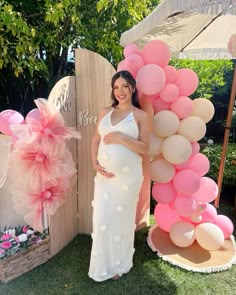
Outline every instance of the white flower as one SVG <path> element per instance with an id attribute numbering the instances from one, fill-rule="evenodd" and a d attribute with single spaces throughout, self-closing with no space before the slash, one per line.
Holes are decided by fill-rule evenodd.
<path id="1" fill-rule="evenodd" d="M 34 233 L 34 231 L 29 229 L 30 230 L 27 230 L 26 234 L 29 235 L 35 234 Z"/>
<path id="2" fill-rule="evenodd" d="M 18 237 L 19 242 L 23 242 L 27 241 L 27 234 L 20 234 Z"/>

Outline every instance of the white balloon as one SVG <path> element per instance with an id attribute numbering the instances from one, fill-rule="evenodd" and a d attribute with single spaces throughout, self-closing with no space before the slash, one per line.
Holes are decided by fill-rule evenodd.
<path id="1" fill-rule="evenodd" d="M 158 136 L 163 137 L 167 137 L 172 135 L 175 134 L 179 127 L 180 121 L 178 117 L 174 112 L 168 110 L 164 110 L 159 112 L 154 116 L 153 123 L 154 131 Z"/>
<path id="2" fill-rule="evenodd" d="M 179 126 L 177 133 L 181 135 L 186 137 L 190 142 L 194 142 L 198 141 L 203 138 L 206 132 L 206 126 L 204 122 L 201 118 L 194 116 L 189 116 L 189 117 L 182 119 Z"/>
<path id="3" fill-rule="evenodd" d="M 184 221 L 179 221 L 172 225 L 172 226 L 170 230 L 170 238 L 175 245 L 181 247 L 187 247 L 191 245 L 195 240 L 195 226 L 191 223 Z"/>
<path id="4" fill-rule="evenodd" d="M 213 118 L 215 110 L 213 105 L 210 100 L 203 98 L 198 98 L 193 100 L 193 107 L 192 116 L 196 116 L 200 118 L 206 123 L 210 121 Z"/>
<path id="5" fill-rule="evenodd" d="M 163 138 L 153 133 L 151 133 L 150 138 L 150 143 L 148 153 L 149 156 L 155 156 L 161 154 L 161 145 L 163 141 Z"/>
<path id="6" fill-rule="evenodd" d="M 220 248 L 223 245 L 224 241 L 224 235 L 222 231 L 217 225 L 210 223 L 203 223 L 196 226 L 196 239 L 199 245 L 203 248 L 207 250 L 216 250 Z"/>

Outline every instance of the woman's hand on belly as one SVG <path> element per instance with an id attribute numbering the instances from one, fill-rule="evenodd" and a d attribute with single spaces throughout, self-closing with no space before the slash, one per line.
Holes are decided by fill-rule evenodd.
<path id="1" fill-rule="evenodd" d="M 109 133 L 104 136 L 103 141 L 106 144 L 120 144 L 122 142 L 122 138 L 123 134 L 122 133 L 118 131 L 114 131 Z"/>
<path id="2" fill-rule="evenodd" d="M 97 164 L 95 168 L 95 170 L 104 176 L 108 178 L 111 178 L 115 176 L 113 173 L 107 172 L 105 168 L 99 164 Z"/>

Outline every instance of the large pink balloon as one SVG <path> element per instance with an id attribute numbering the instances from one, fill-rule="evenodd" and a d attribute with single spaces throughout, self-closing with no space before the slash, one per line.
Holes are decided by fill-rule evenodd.
<path id="1" fill-rule="evenodd" d="M 165 183 L 159 183 L 157 182 L 153 185 L 152 190 L 152 195 L 153 197 L 158 203 L 167 204 L 173 201 L 176 196 L 176 192 L 172 183 L 173 182 Z"/>
<path id="2" fill-rule="evenodd" d="M 188 169 L 190 169 L 196 172 L 199 176 L 203 176 L 208 172 L 210 167 L 210 163 L 208 159 L 204 154 L 200 153 L 197 154 L 193 156 L 192 156 L 189 162 Z"/>
<path id="3" fill-rule="evenodd" d="M 121 61 L 120 61 L 117 67 L 117 71 L 121 71 L 125 70 L 129 71 L 132 75 L 134 78 L 136 74 L 136 70 L 134 64 L 132 64 L 129 60 L 125 59 Z"/>
<path id="4" fill-rule="evenodd" d="M 192 156 L 197 155 L 195 154 L 199 153 L 200 149 L 200 146 L 198 142 L 193 142 L 191 143 L 192 147 Z"/>
<path id="5" fill-rule="evenodd" d="M 27 123 L 28 121 L 28 119 L 33 119 L 39 122 L 41 121 L 41 117 L 40 112 L 38 108 L 34 108 L 36 109 L 32 109 L 27 115 L 25 120 L 26 120 Z"/>
<path id="6" fill-rule="evenodd" d="M 191 115 L 192 113 L 193 107 L 193 103 L 191 99 L 189 97 L 185 96 L 181 96 L 176 99 L 176 100 L 171 103 L 170 109 L 174 112 L 175 112 L 177 116 L 181 119 L 185 118 Z"/>
<path id="7" fill-rule="evenodd" d="M 167 232 L 169 232 L 172 226 L 172 225 L 181 220 L 181 217 L 167 204 L 159 204 L 161 203 L 157 204 L 154 211 L 154 215 L 156 222 L 161 229 Z"/>
<path id="8" fill-rule="evenodd" d="M 148 42 L 144 47 L 142 51 L 142 54 L 145 64 L 155 64 L 161 67 L 163 67 L 167 66 L 168 63 L 170 58 L 170 51 L 168 46 L 163 41 L 159 40 L 153 40 L 155 41 Z"/>
<path id="9" fill-rule="evenodd" d="M 178 214 L 185 217 L 189 217 L 197 210 L 198 206 L 198 205 L 196 201 L 191 195 L 186 195 L 178 194 L 174 201 L 174 207 L 175 209 Z"/>
<path id="10" fill-rule="evenodd" d="M 144 65 L 144 62 L 141 56 L 137 54 L 132 54 L 128 56 L 127 56 L 125 60 L 130 64 L 132 65 L 132 73 L 133 77 L 137 78 L 136 77 L 138 72 Z"/>
<path id="11" fill-rule="evenodd" d="M 159 113 L 157 112 L 164 110 L 169 110 L 170 106 L 170 103 L 166 102 L 165 102 L 159 98 L 158 97 L 154 99 L 153 99 L 152 103 L 153 107 L 155 113 Z"/>
<path id="12" fill-rule="evenodd" d="M 177 77 L 177 70 L 172 66 L 168 65 L 162 69 L 164 70 L 164 71 L 166 75 L 166 83 L 172 83 L 176 81 Z"/>
<path id="13" fill-rule="evenodd" d="M 214 223 L 215 224 L 222 230 L 225 239 L 228 239 L 233 232 L 234 230 L 234 226 L 232 221 L 226 216 L 222 215 L 217 215 L 219 216 L 216 216 Z"/>
<path id="14" fill-rule="evenodd" d="M 194 194 L 195 199 L 199 202 L 202 203 L 207 203 L 212 201 L 217 197 L 218 193 L 218 187 L 214 180 L 208 177 L 201 177 L 200 180 L 200 184 L 199 188 Z"/>
<path id="15" fill-rule="evenodd" d="M 177 86 L 175 84 L 171 83 L 167 83 L 160 92 L 160 98 L 165 102 L 172 102 L 176 100 L 179 94 L 179 90 Z"/>
<path id="16" fill-rule="evenodd" d="M 215 207 L 212 205 L 208 203 L 204 204 L 205 206 L 205 208 L 201 215 L 202 217 L 201 223 L 206 223 L 206 222 L 210 223 L 214 223 L 215 220 L 217 215 L 217 211 Z"/>
<path id="17" fill-rule="evenodd" d="M 137 54 L 141 55 L 141 53 L 139 49 L 136 44 L 132 43 L 128 44 L 128 45 L 124 47 L 123 53 L 125 57 L 126 57 L 132 54 Z"/>
<path id="18" fill-rule="evenodd" d="M 177 172 L 173 180 L 173 183 L 175 188 L 179 193 L 186 194 L 186 195 L 189 194 L 189 195 L 193 194 L 199 190 L 200 184 L 200 176 L 193 171 L 189 169 L 185 169 Z"/>
<path id="19" fill-rule="evenodd" d="M 137 84 L 141 89 L 141 91 L 145 94 L 150 95 L 154 95 L 156 94 L 164 87 L 166 79 L 165 74 L 162 68 L 157 65 L 153 64 L 147 64 L 149 65 L 145 65 L 138 71 L 137 76 Z"/>
<path id="20" fill-rule="evenodd" d="M 12 125 L 16 125 L 24 123 L 24 118 L 19 112 L 9 109 L 10 110 L 5 110 L 0 113 L 0 132 L 1 132 L 6 135 L 12 136 L 13 135 L 11 130 L 10 127 Z"/>
<path id="21" fill-rule="evenodd" d="M 189 69 L 179 69 L 177 72 L 177 78 L 175 82 L 176 85 L 179 89 L 180 96 L 188 96 L 195 92 L 198 86 L 198 77 L 196 73 L 193 70 Z"/>

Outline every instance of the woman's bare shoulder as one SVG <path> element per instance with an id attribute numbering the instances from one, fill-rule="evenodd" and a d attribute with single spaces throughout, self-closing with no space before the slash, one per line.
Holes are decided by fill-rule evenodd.
<path id="1" fill-rule="evenodd" d="M 104 107 L 104 108 L 100 110 L 99 115 L 100 120 L 102 118 L 109 112 L 112 110 L 112 107 L 108 106 L 110 107 Z"/>
<path id="2" fill-rule="evenodd" d="M 142 120 L 146 120 L 148 118 L 148 114 L 144 111 L 135 107 L 133 110 L 134 115 L 137 119 Z"/>

